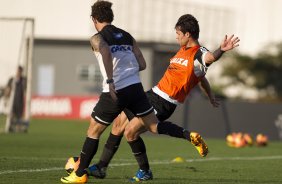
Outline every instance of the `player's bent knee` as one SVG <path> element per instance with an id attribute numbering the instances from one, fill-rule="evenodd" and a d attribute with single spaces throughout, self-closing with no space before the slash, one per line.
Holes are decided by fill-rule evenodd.
<path id="1" fill-rule="evenodd" d="M 114 128 L 113 126 L 111 133 L 114 135 L 118 136 L 122 136 L 124 132 L 124 129 L 118 128 L 120 127 L 116 127 Z"/>
<path id="2" fill-rule="evenodd" d="M 137 136 L 138 138 L 137 132 L 134 131 L 134 128 L 130 127 L 127 127 L 124 132 L 124 135 L 127 141 L 132 141 L 136 139 Z"/>
<path id="3" fill-rule="evenodd" d="M 157 129 L 157 125 L 155 124 L 151 124 L 145 127 L 152 133 L 157 134 L 158 133 Z"/>
<path id="4" fill-rule="evenodd" d="M 114 123 L 112 126 L 112 128 L 111 132 L 113 135 L 122 136 L 125 130 L 125 126 L 121 126 L 117 124 Z"/>
<path id="5" fill-rule="evenodd" d="M 157 123 L 158 121 L 154 113 L 151 113 L 143 117 L 141 117 L 141 121 L 142 119 L 144 126 L 145 124 L 146 129 L 153 133 L 157 133 Z"/>
<path id="6" fill-rule="evenodd" d="M 87 136 L 91 138 L 99 138 L 100 136 L 107 127 L 107 126 L 97 122 L 93 119 L 91 119 L 91 121 L 89 127 L 87 131 Z"/>

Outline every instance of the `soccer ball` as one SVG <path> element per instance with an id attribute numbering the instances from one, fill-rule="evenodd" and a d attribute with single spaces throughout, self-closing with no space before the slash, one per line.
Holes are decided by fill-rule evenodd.
<path id="1" fill-rule="evenodd" d="M 238 148 L 243 147 L 247 144 L 246 143 L 243 137 L 243 134 L 239 132 L 240 133 L 236 133 L 234 132 L 232 133 L 228 135 L 227 135 L 226 139 L 227 143 L 228 146 Z"/>
<path id="2" fill-rule="evenodd" d="M 238 133 L 234 132 L 232 133 L 228 135 L 227 134 L 226 141 L 228 146 L 232 147 L 239 148 L 247 146 L 251 146 L 253 143 L 253 141 L 251 135 L 247 133 L 237 132 Z"/>
<path id="3" fill-rule="evenodd" d="M 65 167 L 65 169 L 68 174 L 72 173 L 72 172 L 77 170 L 80 163 L 80 158 L 78 157 L 70 157 L 67 161 Z"/>
<path id="4" fill-rule="evenodd" d="M 235 147 L 235 135 L 236 137 L 235 133 L 233 133 L 228 135 L 227 135 L 226 139 L 227 145 L 231 147 Z"/>
<path id="5" fill-rule="evenodd" d="M 245 134 L 243 136 L 245 141 L 248 146 L 252 146 L 253 144 L 253 140 L 251 135 L 247 133 L 243 133 Z"/>
<path id="6" fill-rule="evenodd" d="M 244 138 L 244 134 L 240 132 L 236 134 L 234 142 L 235 142 L 235 147 L 239 148 L 242 147 L 246 146 L 246 142 Z"/>
<path id="7" fill-rule="evenodd" d="M 261 134 L 257 134 L 256 139 L 256 144 L 259 146 L 266 146 L 268 142 L 268 137 L 266 135 L 259 133 Z"/>

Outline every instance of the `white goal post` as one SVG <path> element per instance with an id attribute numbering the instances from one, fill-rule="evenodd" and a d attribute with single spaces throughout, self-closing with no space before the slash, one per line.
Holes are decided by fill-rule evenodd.
<path id="1" fill-rule="evenodd" d="M 13 80 L 11 89 L 8 96 L 4 100 L 5 90 L 7 86 L 7 82 L 11 78 L 15 78 L 18 66 L 23 66 L 23 75 L 26 79 L 25 99 L 24 108 L 24 116 L 22 117 L 22 121 L 29 125 L 31 114 L 30 110 L 31 98 L 32 65 L 33 55 L 34 33 L 35 21 L 33 18 L 25 17 L 0 17 L 0 41 L 1 39 L 0 48 L 1 52 L 0 57 L 0 86 L 3 92 L 2 97 L 2 106 L 0 110 L 2 116 L 7 118 L 1 118 L 0 121 L 5 121 L 0 123 L 4 124 L 4 128 L 2 128 L 6 133 L 10 132 L 13 115 L 13 104 L 15 93 L 15 80 Z"/>

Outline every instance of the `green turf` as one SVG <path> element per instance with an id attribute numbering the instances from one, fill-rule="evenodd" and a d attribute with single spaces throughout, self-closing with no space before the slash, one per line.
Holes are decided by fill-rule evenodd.
<path id="1" fill-rule="evenodd" d="M 3 133 L 5 130 L 6 116 L 5 116 L 1 114 L 0 115 L 0 133 Z"/>
<path id="2" fill-rule="evenodd" d="M 190 144 L 183 140 L 161 136 L 157 136 L 145 135 L 144 139 L 147 146 L 147 150 L 154 176 L 154 180 L 145 183 L 168 184 L 174 184 L 189 183 L 194 184 L 202 183 L 206 184 L 227 183 L 249 184 L 253 183 L 260 184 L 282 183 L 282 142 L 270 142 L 269 146 L 265 147 L 250 147 L 237 149 L 227 147 L 224 140 L 206 139 L 209 146 L 210 152 L 207 158 L 200 158 L 195 149 Z M 0 134 L 0 183 L 19 184 L 49 184 L 60 183 L 60 177 L 65 176 L 63 167 L 68 157 L 78 155 L 84 140 L 88 123 L 79 121 L 45 120 L 32 120 L 28 134 Z M 88 183 L 129 183 L 128 178 L 134 175 L 137 168 L 136 163 L 126 142 L 123 140 L 120 148 L 109 169 L 107 178 L 103 180 L 90 179 Z M 109 132 L 105 132 L 100 142 L 100 148 L 94 160 L 96 162 Z M 178 156 L 183 158 L 187 161 L 183 163 L 172 163 L 169 161 Z"/>

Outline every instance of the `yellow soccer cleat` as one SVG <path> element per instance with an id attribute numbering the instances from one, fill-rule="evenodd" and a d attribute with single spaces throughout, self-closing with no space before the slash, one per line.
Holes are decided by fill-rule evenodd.
<path id="1" fill-rule="evenodd" d="M 201 156 L 204 157 L 208 154 L 208 148 L 206 144 L 202 138 L 201 135 L 195 132 L 191 132 L 190 135 L 191 142 L 195 147 Z"/>
<path id="2" fill-rule="evenodd" d="M 85 174 L 82 176 L 81 177 L 77 176 L 75 172 L 73 171 L 70 175 L 66 177 L 62 177 L 61 180 L 62 183 L 68 183 L 75 184 L 86 183 L 88 179 L 88 178 L 87 174 Z"/>

